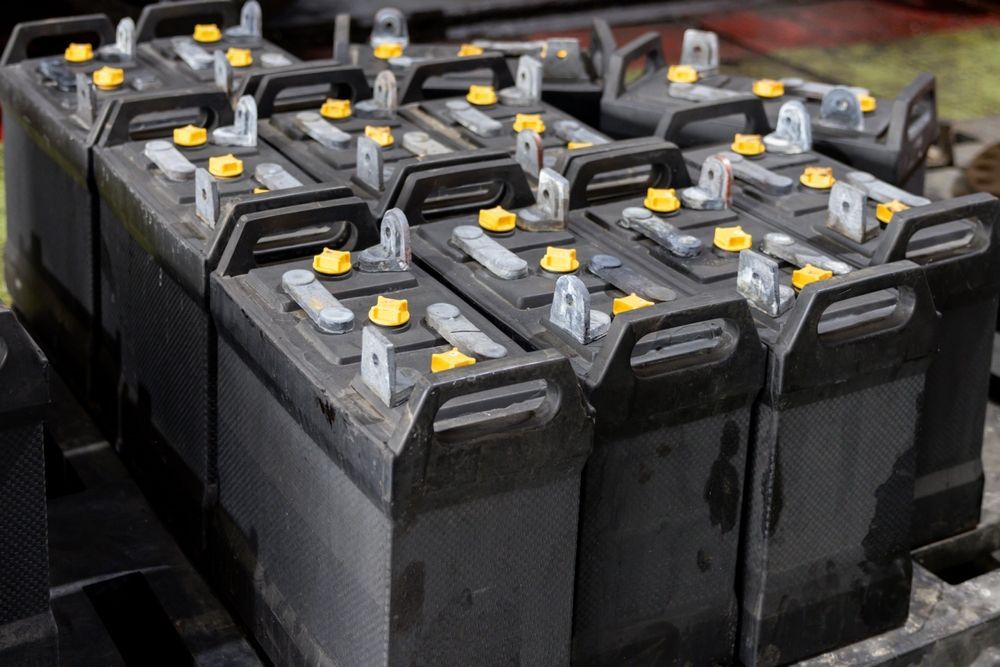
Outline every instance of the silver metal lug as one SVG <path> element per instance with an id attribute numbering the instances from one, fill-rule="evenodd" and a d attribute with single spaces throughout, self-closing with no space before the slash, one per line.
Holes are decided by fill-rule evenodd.
<path id="1" fill-rule="evenodd" d="M 319 282 L 311 271 L 298 269 L 285 272 L 282 276 L 282 289 L 308 316 L 320 331 L 330 334 L 342 334 L 350 332 L 353 328 L 355 317 L 352 311 L 344 306 Z"/>
<path id="2" fill-rule="evenodd" d="M 508 353 L 506 347 L 496 342 L 478 328 L 460 312 L 459 308 L 449 303 L 433 303 L 426 308 L 426 322 L 428 326 L 442 336 L 446 341 L 465 355 L 478 358 L 496 359 L 505 357 Z"/>
<path id="3" fill-rule="evenodd" d="M 549 318 L 550 322 L 567 333 L 580 343 L 586 345 L 605 336 L 610 328 L 611 318 L 608 314 L 591 309 L 591 296 L 583 281 L 576 276 L 564 275 L 557 278 Z"/>
<path id="4" fill-rule="evenodd" d="M 386 212 L 383 218 L 380 229 L 380 244 L 363 250 L 357 256 L 356 269 L 363 272 L 375 273 L 386 272 L 401 272 L 409 270 L 412 259 L 410 236 L 410 229 L 404 212 L 396 207 Z"/>
<path id="5" fill-rule="evenodd" d="M 792 287 L 781 283 L 781 272 L 777 261 L 752 250 L 744 250 L 739 253 L 739 262 L 737 278 L 737 291 L 753 306 L 771 317 L 778 317 L 789 309 L 794 303 L 795 295 Z"/>
<path id="6" fill-rule="evenodd" d="M 702 251 L 702 243 L 698 238 L 682 232 L 674 225 L 664 220 L 647 209 L 640 207 L 628 207 L 622 210 L 618 223 L 622 227 L 638 232 L 656 243 L 675 256 L 687 258 L 696 256 Z"/>
<path id="7" fill-rule="evenodd" d="M 685 207 L 698 210 L 720 210 L 728 208 L 731 200 L 733 175 L 733 167 L 729 160 L 722 155 L 718 154 L 706 158 L 702 165 L 697 186 L 685 188 L 680 191 L 680 197 Z"/>
<path id="8" fill-rule="evenodd" d="M 483 230 L 478 227 L 470 225 L 462 225 L 454 228 L 449 242 L 477 262 L 492 274 L 503 280 L 514 280 L 526 277 L 528 273 L 528 267 L 527 262 L 489 237 Z"/>

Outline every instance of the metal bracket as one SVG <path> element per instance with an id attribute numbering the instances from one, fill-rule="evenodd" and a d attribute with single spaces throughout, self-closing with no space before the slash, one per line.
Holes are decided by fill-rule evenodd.
<path id="1" fill-rule="evenodd" d="M 350 38 L 351 16 L 349 13 L 337 13 L 335 17 L 333 40 L 333 49 L 332 58 L 335 63 L 342 65 L 350 64 Z"/>
<path id="2" fill-rule="evenodd" d="M 584 283 L 578 276 L 564 275 L 557 278 L 549 318 L 550 322 L 570 335 L 580 343 L 586 345 L 606 335 L 610 327 L 611 318 L 607 313 L 591 310 L 591 296 Z"/>
<path id="3" fill-rule="evenodd" d="M 503 280 L 514 280 L 526 277 L 528 273 L 528 266 L 526 261 L 504 247 L 488 236 L 478 227 L 470 225 L 462 225 L 454 228 L 449 242 L 470 257 L 494 275 Z"/>
<path id="4" fill-rule="evenodd" d="M 256 147 L 258 138 L 257 121 L 257 107 L 253 96 L 246 95 L 239 98 L 235 110 L 234 125 L 217 127 L 212 132 L 212 140 L 214 144 L 222 146 Z"/>
<path id="5" fill-rule="evenodd" d="M 50 58 L 41 61 L 38 66 L 38 70 L 45 81 L 51 81 L 60 92 L 71 92 L 77 90 L 77 75 L 82 73 L 74 74 L 67 66 L 62 58 Z"/>
<path id="6" fill-rule="evenodd" d="M 395 75 L 389 70 L 383 70 L 376 76 L 373 88 L 373 95 L 371 99 L 359 101 L 354 108 L 355 115 L 360 118 L 377 119 L 388 119 L 394 117 L 398 106 L 398 87 Z"/>
<path id="7" fill-rule="evenodd" d="M 289 173 L 285 168 L 278 164 L 274 163 L 261 163 L 256 166 L 254 173 L 254 178 L 270 191 L 284 190 L 299 187 L 303 185 L 300 181 Z"/>
<path id="8" fill-rule="evenodd" d="M 515 86 L 504 88 L 498 91 L 498 96 L 502 104 L 510 106 L 531 106 L 539 103 L 541 99 L 543 83 L 543 64 L 536 59 L 528 55 L 519 56 L 515 80 Z"/>
<path id="9" fill-rule="evenodd" d="M 662 302 L 675 300 L 677 296 L 675 291 L 665 286 L 658 284 L 628 267 L 624 266 L 619 258 L 611 255 L 599 254 L 593 256 L 587 266 L 589 272 L 605 281 L 626 294 L 634 293 L 645 299 Z"/>
<path id="10" fill-rule="evenodd" d="M 409 225 L 404 212 L 396 207 L 386 212 L 381 223 L 380 232 L 380 244 L 363 250 L 357 254 L 356 268 L 360 271 L 372 273 L 391 272 L 401 272 L 409 270 L 412 258 Z"/>
<path id="11" fill-rule="evenodd" d="M 579 40 L 575 38 L 551 38 L 546 41 L 543 56 L 542 69 L 546 78 L 553 79 L 574 80 L 588 78 L 581 53 Z"/>
<path id="12" fill-rule="evenodd" d="M 240 14 L 240 23 L 225 30 L 225 35 L 231 38 L 247 40 L 259 40 L 262 36 L 262 26 L 263 20 L 261 6 L 256 0 L 247 0 L 242 6 Z"/>
<path id="13" fill-rule="evenodd" d="M 699 210 L 720 210 L 728 208 L 731 200 L 733 173 L 733 167 L 729 160 L 722 154 L 716 154 L 705 159 L 702 165 L 697 186 L 685 188 L 680 191 L 680 196 L 683 204 L 689 208 Z"/>
<path id="14" fill-rule="evenodd" d="M 314 111 L 302 111 L 295 114 L 294 121 L 296 126 L 306 135 L 324 147 L 333 150 L 340 150 L 348 148 L 352 139 L 351 135 L 330 124 L 318 113 Z"/>
<path id="15" fill-rule="evenodd" d="M 171 45 L 176 56 L 194 70 L 203 70 L 213 66 L 213 55 L 205 49 L 197 44 L 189 37 L 175 37 L 171 39 Z"/>
<path id="16" fill-rule="evenodd" d="M 793 306 L 795 297 L 793 287 L 780 283 L 781 273 L 778 263 L 773 259 L 752 250 L 744 250 L 739 253 L 739 262 L 737 278 L 737 291 L 754 307 L 773 317 L 777 317 Z"/>
<path id="17" fill-rule="evenodd" d="M 718 69 L 720 60 L 719 55 L 719 43 L 718 36 L 715 32 L 692 29 L 686 29 L 683 36 L 680 63 L 691 66 L 702 73 L 708 73 Z"/>
<path id="18" fill-rule="evenodd" d="M 794 265 L 801 268 L 808 264 L 823 269 L 828 270 L 837 275 L 842 275 L 850 272 L 852 268 L 847 264 L 816 251 L 796 241 L 790 236 L 784 233 L 772 232 L 765 235 L 760 249 L 766 254 Z"/>
<path id="19" fill-rule="evenodd" d="M 668 87 L 668 95 L 675 98 L 689 101 L 706 102 L 719 101 L 739 97 L 744 94 L 739 92 L 695 83 L 683 83 L 671 82 Z"/>
<path id="20" fill-rule="evenodd" d="M 540 170 L 538 177 L 538 185 L 535 205 L 517 211 L 517 227 L 530 232 L 554 231 L 561 230 L 566 228 L 569 205 L 569 183 L 566 178 L 551 168 L 545 167 Z"/>
<path id="21" fill-rule="evenodd" d="M 180 182 L 194 178 L 196 168 L 173 144 L 164 140 L 155 140 L 146 143 L 144 149 L 144 155 L 158 167 L 168 180 Z"/>
<path id="22" fill-rule="evenodd" d="M 213 75 L 215 86 L 228 95 L 233 94 L 233 72 L 232 67 L 222 51 L 218 50 L 214 52 L 213 61 Z"/>
<path id="23" fill-rule="evenodd" d="M 609 143 L 609 139 L 605 136 L 588 128 L 578 121 L 569 119 L 561 119 L 553 122 L 552 127 L 555 135 L 568 143 L 573 142 L 589 143 L 593 145 L 597 145 Z"/>
<path id="24" fill-rule="evenodd" d="M 546 46 L 546 42 L 541 40 L 525 41 L 509 41 L 480 39 L 476 39 L 471 43 L 475 46 L 485 50 L 499 52 L 506 56 L 539 55 Z"/>
<path id="25" fill-rule="evenodd" d="M 88 128 L 93 126 L 96 118 L 97 100 L 96 88 L 89 77 L 82 72 L 78 72 L 75 77 L 75 91 L 76 105 L 75 114 Z"/>
<path id="26" fill-rule="evenodd" d="M 865 123 L 859 100 L 855 92 L 845 87 L 834 87 L 824 95 L 821 102 L 818 122 L 825 126 L 848 130 L 863 131 Z"/>
<path id="27" fill-rule="evenodd" d="M 503 130 L 503 125 L 498 121 L 488 116 L 479 110 L 474 108 L 467 102 L 460 100 L 449 100 L 445 103 L 449 114 L 453 120 L 475 134 L 482 137 L 492 137 L 499 136 Z"/>
<path id="28" fill-rule="evenodd" d="M 618 223 L 621 227 L 635 231 L 652 240 L 675 256 L 688 258 L 697 256 L 703 247 L 701 241 L 694 236 L 682 233 L 677 227 L 660 218 L 647 209 L 639 207 L 628 207 L 622 210 Z"/>
<path id="29" fill-rule="evenodd" d="M 417 373 L 412 369 L 407 368 L 397 369 L 394 346 L 385 335 L 374 326 L 369 325 L 362 328 L 361 362 L 360 376 L 361 386 L 355 384 L 355 388 L 363 392 L 366 387 L 379 400 L 389 407 L 395 407 L 404 402 L 412 391 Z"/>
<path id="30" fill-rule="evenodd" d="M 804 104 L 797 100 L 790 100 L 780 107 L 776 123 L 775 131 L 763 137 L 763 141 L 768 151 L 788 155 L 800 154 L 810 151 L 812 147 L 811 118 Z"/>
<path id="31" fill-rule="evenodd" d="M 543 145 L 541 137 L 538 133 L 530 129 L 524 129 L 517 134 L 514 157 L 523 170 L 530 176 L 537 179 L 544 165 L 543 158 Z"/>
<path id="32" fill-rule="evenodd" d="M 880 180 L 870 173 L 858 171 L 846 173 L 846 180 L 851 184 L 865 191 L 868 197 L 877 202 L 885 203 L 893 200 L 897 200 L 910 207 L 924 206 L 931 203 L 929 199 L 908 192 L 902 189 Z"/>
<path id="33" fill-rule="evenodd" d="M 352 311 L 344 306 L 319 282 L 311 271 L 300 269 L 286 271 L 282 276 L 282 289 L 309 317 L 321 332 L 332 334 L 342 334 L 350 332 L 353 328 L 355 316 Z"/>
<path id="34" fill-rule="evenodd" d="M 355 173 L 358 180 L 376 192 L 381 192 L 384 188 L 384 158 L 381 148 L 377 142 L 366 136 L 358 136 L 357 147 Z"/>
<path id="35" fill-rule="evenodd" d="M 794 77 L 780 79 L 786 91 L 809 99 L 820 100 L 829 92 L 835 88 L 841 87 L 849 89 L 857 95 L 869 95 L 869 90 L 865 88 L 848 86 L 838 86 L 834 84 L 807 81 L 803 79 Z"/>
<path id="36" fill-rule="evenodd" d="M 865 191 L 843 181 L 835 182 L 830 192 L 828 204 L 828 215 L 826 223 L 827 227 L 858 243 L 863 243 L 878 235 L 880 227 L 878 221 L 872 217 L 866 215 L 866 195 Z"/>
<path id="37" fill-rule="evenodd" d="M 293 64 L 292 60 L 283 54 L 278 52 L 264 52 L 260 54 L 259 59 L 261 66 L 268 68 L 272 68 L 288 66 Z"/>
<path id="38" fill-rule="evenodd" d="M 403 134 L 401 143 L 403 148 L 413 154 L 419 157 L 452 153 L 452 149 L 432 138 L 427 132 L 419 131 L 408 131 Z"/>
<path id="39" fill-rule="evenodd" d="M 195 172 L 195 208 L 197 217 L 214 229 L 218 220 L 220 209 L 220 195 L 218 183 L 205 168 L 197 168 Z"/>
<path id="40" fill-rule="evenodd" d="M 135 23 L 131 18 L 125 17 L 119 21 L 116 27 L 116 36 L 115 43 L 104 46 L 98 49 L 98 54 L 101 59 L 108 62 L 128 62 L 133 60 L 135 56 L 136 41 L 135 36 Z"/>
<path id="41" fill-rule="evenodd" d="M 404 49 L 409 43 L 408 26 L 404 14 L 398 9 L 390 7 L 383 7 L 376 12 L 373 21 L 373 26 L 369 41 L 373 48 L 381 44 L 390 43 L 400 44 Z"/>
<path id="42" fill-rule="evenodd" d="M 426 308 L 426 322 L 428 327 L 440 334 L 446 341 L 465 355 L 474 357 L 495 359 L 505 357 L 508 352 L 506 347 L 494 341 L 477 327 L 460 312 L 459 308 L 449 303 L 433 303 Z"/>
<path id="43" fill-rule="evenodd" d="M 730 162 L 734 178 L 754 186 L 763 192 L 775 195 L 784 195 L 792 192 L 795 186 L 793 179 L 776 173 L 758 164 L 752 162 L 737 153 L 729 152 L 724 152 L 720 154 Z"/>

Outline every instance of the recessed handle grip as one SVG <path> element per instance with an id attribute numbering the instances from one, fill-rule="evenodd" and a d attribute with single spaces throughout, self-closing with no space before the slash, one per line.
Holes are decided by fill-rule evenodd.
<path id="1" fill-rule="evenodd" d="M 41 39 L 61 36 L 94 33 L 98 36 L 99 43 L 93 45 L 95 49 L 106 44 L 115 43 L 115 27 L 105 14 L 91 14 L 76 17 L 58 18 L 18 23 L 15 27 L 0 58 L 0 66 L 12 65 L 28 58 L 28 51 L 35 42 Z"/>

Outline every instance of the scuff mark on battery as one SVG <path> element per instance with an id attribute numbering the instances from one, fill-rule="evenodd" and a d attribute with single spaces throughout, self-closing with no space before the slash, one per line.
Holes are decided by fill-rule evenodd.
<path id="1" fill-rule="evenodd" d="M 740 428 L 734 421 L 728 420 L 724 426 L 721 439 L 719 456 L 713 464 L 705 487 L 704 498 L 709 504 L 710 518 L 711 524 L 721 528 L 723 533 L 727 533 L 735 527 L 737 521 L 741 494 L 739 473 L 731 461 L 739 452 L 741 441 Z"/>

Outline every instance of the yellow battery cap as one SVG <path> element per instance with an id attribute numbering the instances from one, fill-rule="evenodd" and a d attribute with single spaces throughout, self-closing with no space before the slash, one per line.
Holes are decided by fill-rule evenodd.
<path id="1" fill-rule="evenodd" d="M 807 263 L 804 267 L 794 270 L 792 276 L 792 283 L 796 290 L 800 290 L 809 284 L 817 281 L 826 280 L 834 276 L 831 271 L 817 267 Z"/>
<path id="2" fill-rule="evenodd" d="M 540 114 L 525 114 L 517 113 L 513 125 L 514 132 L 519 132 L 526 129 L 530 129 L 540 134 L 544 133 L 546 128 L 543 120 Z"/>
<path id="3" fill-rule="evenodd" d="M 647 307 L 654 305 L 653 302 L 646 300 L 634 293 L 627 295 L 629 296 L 616 298 L 613 301 L 612 311 L 614 315 L 629 311 Z"/>
<path id="4" fill-rule="evenodd" d="M 476 363 L 476 359 L 463 354 L 457 348 L 453 348 L 447 352 L 437 353 L 433 353 L 431 357 L 431 371 L 435 373 L 460 367 L 472 365 Z"/>
<path id="5" fill-rule="evenodd" d="M 243 172 L 243 164 L 241 160 L 237 158 L 232 154 L 209 157 L 208 169 L 209 173 L 220 178 L 234 178 L 240 176 Z"/>
<path id="6" fill-rule="evenodd" d="M 365 127 L 365 135 L 369 138 L 373 140 L 383 148 L 390 146 L 394 143 L 394 138 L 391 132 L 391 128 L 387 126 L 375 126 L 369 125 Z"/>
<path id="7" fill-rule="evenodd" d="M 495 104 L 497 101 L 497 96 L 493 85 L 478 85 L 472 84 L 469 88 L 465 99 L 471 104 L 479 106 L 486 106 Z"/>
<path id="8" fill-rule="evenodd" d="M 249 67 L 253 62 L 252 49 L 230 47 L 225 54 L 227 60 L 233 68 Z"/>
<path id="9" fill-rule="evenodd" d="M 64 55 L 65 60 L 69 62 L 76 63 L 88 62 L 93 59 L 93 49 L 91 43 L 70 43 L 65 50 Z"/>
<path id="10" fill-rule="evenodd" d="M 457 54 L 459 57 L 476 56 L 484 53 L 484 49 L 472 44 L 465 43 L 460 46 Z"/>
<path id="11" fill-rule="evenodd" d="M 858 95 L 859 104 L 862 112 L 867 113 L 875 111 L 877 107 L 877 101 L 875 97 L 869 94 Z"/>
<path id="12" fill-rule="evenodd" d="M 668 67 L 667 77 L 668 81 L 676 83 L 695 83 L 699 78 L 697 70 L 691 65 L 681 65 L 672 65 Z"/>
<path id="13" fill-rule="evenodd" d="M 646 208 L 652 211 L 664 213 L 670 213 L 676 211 L 681 207 L 681 203 L 677 196 L 674 188 L 648 188 L 643 204 Z"/>
<path id="14" fill-rule="evenodd" d="M 350 99 L 341 99 L 327 98 L 321 106 L 320 113 L 323 117 L 336 120 L 343 119 L 350 117 L 352 112 Z"/>
<path id="15" fill-rule="evenodd" d="M 765 146 L 759 134 L 741 134 L 737 133 L 734 138 L 730 148 L 735 152 L 744 156 L 754 156 L 759 155 L 765 152 Z"/>
<path id="16" fill-rule="evenodd" d="M 814 189 L 830 189 L 836 180 L 833 175 L 833 171 L 832 167 L 813 166 L 807 166 L 800 177 L 800 183 L 805 186 Z"/>
<path id="17" fill-rule="evenodd" d="M 173 129 L 173 141 L 176 145 L 184 147 L 196 147 L 204 145 L 207 141 L 207 129 L 190 124 L 183 127 Z"/>
<path id="18" fill-rule="evenodd" d="M 784 95 L 784 85 L 780 80 L 766 79 L 760 79 L 753 82 L 752 90 L 755 95 L 762 98 L 776 98 Z"/>
<path id="19" fill-rule="evenodd" d="M 713 241 L 715 246 L 725 251 L 732 252 L 737 252 L 742 250 L 749 249 L 752 245 L 752 236 L 742 230 L 742 227 L 737 225 L 732 227 L 716 227 L 714 231 L 714 237 Z"/>
<path id="20" fill-rule="evenodd" d="M 121 86 L 124 81 L 124 71 L 119 68 L 104 66 L 92 73 L 92 79 L 95 86 L 102 90 L 112 90 Z"/>
<path id="21" fill-rule="evenodd" d="M 322 252 L 314 256 L 312 265 L 315 272 L 324 275 L 341 275 L 345 274 L 351 270 L 351 253 L 348 251 L 341 251 L 328 248 L 324 248 Z"/>
<path id="22" fill-rule="evenodd" d="M 565 248 L 549 246 L 540 261 L 540 266 L 545 270 L 556 273 L 568 273 L 574 271 L 579 268 L 579 263 L 576 257 L 576 248 Z"/>
<path id="23" fill-rule="evenodd" d="M 385 60 L 402 56 L 403 52 L 403 48 L 402 44 L 393 42 L 389 42 L 385 43 L 382 43 L 374 47 L 373 52 L 374 57 L 378 59 Z"/>
<path id="24" fill-rule="evenodd" d="M 404 325 L 409 321 L 408 302 L 406 299 L 393 299 L 381 296 L 378 296 L 376 305 L 369 310 L 369 319 L 374 323 L 381 326 L 394 327 Z"/>
<path id="25" fill-rule="evenodd" d="M 205 43 L 211 43 L 220 41 L 222 37 L 222 32 L 216 24 L 196 24 L 192 36 L 196 42 Z"/>
<path id="26" fill-rule="evenodd" d="M 876 204 L 876 218 L 881 222 L 887 224 L 891 221 L 895 213 L 908 209 L 910 207 L 898 200 L 891 200 L 887 202 Z"/>
<path id="27" fill-rule="evenodd" d="M 516 224 L 516 214 L 506 210 L 499 205 L 493 208 L 480 210 L 478 220 L 481 227 L 489 231 L 496 232 L 508 232 L 514 229 Z"/>
<path id="28" fill-rule="evenodd" d="M 253 194 L 264 194 L 269 192 L 271 191 L 267 188 L 262 186 L 254 187 L 252 191 Z"/>
<path id="29" fill-rule="evenodd" d="M 569 141 L 567 144 L 567 150 L 574 150 L 591 147 L 593 145 L 592 142 L 584 141 Z"/>

